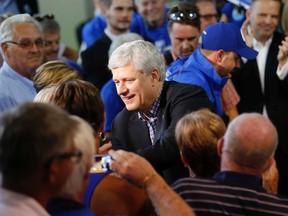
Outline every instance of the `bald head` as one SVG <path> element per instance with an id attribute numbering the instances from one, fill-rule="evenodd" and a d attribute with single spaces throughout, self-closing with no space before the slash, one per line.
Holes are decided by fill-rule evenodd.
<path id="1" fill-rule="evenodd" d="M 246 167 L 254 169 L 263 169 L 266 165 L 270 158 L 273 156 L 277 146 L 278 141 L 278 137 L 277 132 L 275 128 L 271 122 L 265 117 L 259 114 L 253 113 L 248 114 L 243 114 L 239 116 L 230 123 L 227 129 L 226 133 L 224 137 L 224 142 L 222 150 L 224 153 L 229 154 L 230 161 L 243 167 Z"/>

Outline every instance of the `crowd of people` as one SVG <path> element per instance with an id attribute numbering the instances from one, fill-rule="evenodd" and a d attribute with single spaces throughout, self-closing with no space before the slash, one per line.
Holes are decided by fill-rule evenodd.
<path id="1" fill-rule="evenodd" d="M 286 167 L 288 163 L 288 82 L 288 43 L 286 14 L 287 3 L 276 0 L 252 0 L 248 6 L 239 0 L 239 5 L 208 0 L 181 0 L 168 8 L 167 0 L 94 0 L 98 13 L 82 27 L 82 46 L 77 51 L 61 41 L 61 28 L 53 14 L 40 15 L 37 1 L 2 0 L 0 4 L 0 47 L 2 61 L 0 71 L 0 172 L 2 177 L 0 191 L 0 210 L 3 215 L 45 216 L 84 215 L 256 215 L 288 215 L 288 173 Z"/>

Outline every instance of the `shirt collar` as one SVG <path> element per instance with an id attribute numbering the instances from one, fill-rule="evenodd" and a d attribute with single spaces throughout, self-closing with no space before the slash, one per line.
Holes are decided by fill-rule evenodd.
<path id="1" fill-rule="evenodd" d="M 252 41 L 253 48 L 257 51 L 259 51 L 260 48 L 264 47 L 268 47 L 270 46 L 272 42 L 273 36 L 272 36 L 265 42 L 264 46 L 260 41 L 257 41 L 254 37 Z"/>
<path id="2" fill-rule="evenodd" d="M 216 173 L 213 179 L 220 183 L 222 183 L 226 185 L 236 186 L 240 187 L 253 189 L 259 191 L 263 191 L 264 193 L 265 189 L 261 186 L 261 179 L 256 176 L 239 173 L 230 171 L 222 171 L 224 172 L 220 172 Z"/>
<path id="3" fill-rule="evenodd" d="M 158 111 L 160 106 L 161 96 L 163 90 L 163 86 L 162 86 L 159 96 L 158 96 L 149 109 L 147 113 L 139 112 L 138 111 L 138 116 L 141 120 L 142 117 L 142 119 L 153 118 L 157 117 Z"/>
<path id="4" fill-rule="evenodd" d="M 4 61 L 2 66 L 1 68 L 1 72 L 5 73 L 6 74 L 14 79 L 20 80 L 23 84 L 29 87 L 32 85 L 33 87 L 33 81 L 23 76 L 11 68 L 7 63 L 7 62 Z"/>

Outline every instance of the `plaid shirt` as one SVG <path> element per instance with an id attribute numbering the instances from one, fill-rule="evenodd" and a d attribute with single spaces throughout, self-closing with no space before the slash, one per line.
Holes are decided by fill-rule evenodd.
<path id="1" fill-rule="evenodd" d="M 156 130 L 157 120 L 157 116 L 160 105 L 160 98 L 162 90 L 161 90 L 160 94 L 153 103 L 151 107 L 149 109 L 147 113 L 139 112 L 138 111 L 138 116 L 140 120 L 144 121 L 147 126 L 149 130 L 150 139 L 152 144 L 154 143 L 155 134 Z"/>

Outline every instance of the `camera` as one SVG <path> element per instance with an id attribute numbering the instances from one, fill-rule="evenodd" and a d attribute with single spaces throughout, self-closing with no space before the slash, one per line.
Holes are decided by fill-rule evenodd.
<path id="1" fill-rule="evenodd" d="M 105 156 L 104 155 L 101 159 L 101 164 L 102 168 L 107 170 L 108 171 L 112 171 L 110 169 L 110 165 L 112 161 L 112 157 L 109 155 Z"/>
<path id="2" fill-rule="evenodd" d="M 111 156 L 109 155 L 95 155 L 94 158 L 95 160 L 93 165 L 90 169 L 90 173 L 103 173 L 112 171 L 110 169 L 110 167 L 111 161 L 113 160 Z"/>

